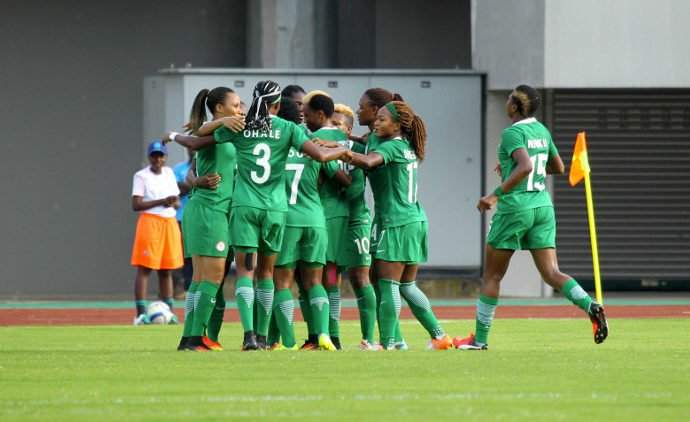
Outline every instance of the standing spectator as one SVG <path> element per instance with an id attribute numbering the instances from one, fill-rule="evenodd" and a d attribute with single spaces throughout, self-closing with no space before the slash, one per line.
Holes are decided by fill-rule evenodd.
<path id="1" fill-rule="evenodd" d="M 135 302 L 137 315 L 134 320 L 134 326 L 149 323 L 146 313 L 146 297 L 149 277 L 152 270 L 157 270 L 159 278 L 159 297 L 172 308 L 173 302 L 172 276 L 171 271 L 183 266 L 181 235 L 176 219 L 176 209 L 180 208 L 179 191 L 172 169 L 166 167 L 167 149 L 160 140 L 155 140 L 148 145 L 149 165 L 135 174 L 133 179 L 132 200 L 132 209 L 139 213 L 131 260 L 131 264 L 137 268 L 135 283 Z"/>
<path id="2" fill-rule="evenodd" d="M 181 223 L 185 205 L 188 200 L 193 187 L 190 178 L 188 178 L 188 174 L 191 170 L 194 159 L 194 154 L 192 150 L 187 149 L 188 159 L 178 163 L 172 168 L 176 179 L 178 188 L 180 192 L 180 207 L 177 209 L 176 218 L 181 231 Z M 182 269 L 173 272 L 173 281 L 174 295 L 176 299 L 184 299 L 184 292 L 187 291 L 192 279 L 192 261 L 191 257 L 185 257 Z"/>

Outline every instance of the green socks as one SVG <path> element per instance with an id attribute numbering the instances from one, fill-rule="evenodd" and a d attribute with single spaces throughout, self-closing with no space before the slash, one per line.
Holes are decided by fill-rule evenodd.
<path id="1" fill-rule="evenodd" d="M 368 284 L 363 287 L 355 289 L 355 293 L 357 300 L 357 305 L 359 309 L 360 323 L 362 338 L 372 344 L 374 343 L 374 339 L 377 319 L 377 314 L 376 310 L 377 300 L 373 286 Z"/>
<path id="2" fill-rule="evenodd" d="M 429 301 L 424 292 L 418 288 L 415 281 L 400 283 L 400 293 L 406 301 L 415 317 L 427 331 L 432 338 L 437 338 L 441 337 L 445 334 L 434 314 Z"/>
<path id="3" fill-rule="evenodd" d="M 320 285 L 315 285 L 308 291 L 309 297 L 310 309 L 314 326 L 314 330 L 317 335 L 329 333 L 329 303 L 327 293 L 323 286 L 319 284 Z"/>
<path id="4" fill-rule="evenodd" d="M 225 282 L 221 282 L 216 295 L 216 300 L 214 308 L 212 312 L 208 323 L 207 332 L 207 336 L 212 340 L 218 342 L 219 333 L 223 322 L 224 314 L 226 306 L 223 289 L 224 283 Z"/>
<path id="5" fill-rule="evenodd" d="M 274 284 L 272 279 L 258 280 L 256 289 L 257 307 L 257 322 L 256 331 L 257 335 L 267 336 L 268 332 L 268 326 L 269 324 L 273 306 Z"/>
<path id="6" fill-rule="evenodd" d="M 137 315 L 146 314 L 146 310 L 147 304 L 146 300 L 135 300 L 135 304 Z"/>
<path id="7" fill-rule="evenodd" d="M 185 302 L 185 311 L 183 331 L 182 337 L 187 337 L 191 336 L 191 331 L 195 313 L 194 311 L 195 307 L 197 290 L 198 290 L 199 282 L 192 281 L 186 295 Z"/>
<path id="8" fill-rule="evenodd" d="M 340 288 L 336 285 L 332 286 L 328 286 L 326 289 L 328 295 L 329 307 L 329 335 L 332 337 L 339 337 L 339 323 L 341 311 Z"/>
<path id="9" fill-rule="evenodd" d="M 563 285 L 562 289 L 562 293 L 574 304 L 586 312 L 589 312 L 590 306 L 593 300 L 579 284 L 576 280 L 570 279 Z"/>
<path id="10" fill-rule="evenodd" d="M 172 298 L 166 298 L 162 300 L 164 301 L 163 302 L 167 304 L 170 310 L 172 311 L 174 306 L 174 299 Z"/>
<path id="11" fill-rule="evenodd" d="M 302 283 L 298 281 L 299 299 L 299 304 L 302 315 L 307 327 L 309 335 L 316 335 L 317 333 L 314 327 L 310 304 L 308 291 L 304 288 Z"/>
<path id="12" fill-rule="evenodd" d="M 384 348 L 389 348 L 393 346 L 396 341 L 395 334 L 396 326 L 399 321 L 399 317 L 401 305 L 400 292 L 400 283 L 393 280 L 381 279 L 378 281 L 381 299 L 379 305 L 379 319 L 381 338 L 381 343 Z"/>
<path id="13" fill-rule="evenodd" d="M 285 347 L 291 348 L 296 344 L 294 332 L 293 320 L 294 314 L 294 300 L 290 289 L 280 289 L 275 291 L 273 314 Z"/>
<path id="14" fill-rule="evenodd" d="M 218 293 L 219 285 L 210 281 L 199 281 L 198 289 L 196 293 L 196 302 L 190 335 L 193 337 L 198 336 L 203 336 L 205 330 L 208 324 L 212 312 L 215 306 L 217 291 Z"/>
<path id="15" fill-rule="evenodd" d="M 480 296 L 477 302 L 476 319 L 476 323 L 475 342 L 480 345 L 488 344 L 488 334 L 495 314 L 495 310 L 499 299 L 486 296 L 480 294 Z"/>
<path id="16" fill-rule="evenodd" d="M 238 310 L 240 315 L 240 317 L 244 332 L 253 331 L 254 329 L 253 319 L 254 297 L 254 290 L 252 281 L 248 276 L 238 278 L 235 292 Z"/>
<path id="17" fill-rule="evenodd" d="M 279 327 L 276 320 L 275 299 L 274 300 L 274 308 L 270 320 L 268 329 L 267 340 L 267 345 L 271 346 L 276 343 L 280 342 L 280 332 Z"/>

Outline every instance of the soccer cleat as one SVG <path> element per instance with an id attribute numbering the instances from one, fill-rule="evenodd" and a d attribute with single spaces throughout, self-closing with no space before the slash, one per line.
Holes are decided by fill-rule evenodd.
<path id="1" fill-rule="evenodd" d="M 291 347 L 287 347 L 285 346 L 281 343 L 274 343 L 270 348 L 269 350 L 274 351 L 295 351 L 300 350 L 298 346 L 296 344 Z"/>
<path id="2" fill-rule="evenodd" d="M 318 346 L 320 350 L 331 351 L 336 351 L 338 350 L 331 340 L 329 336 L 326 334 L 320 334 L 318 338 Z"/>
<path id="3" fill-rule="evenodd" d="M 454 345 L 457 349 L 464 350 L 488 350 L 488 344 L 478 344 L 475 340 L 475 336 L 472 332 L 468 337 L 463 338 L 459 337 L 455 337 L 452 341 L 453 347 Z"/>
<path id="4" fill-rule="evenodd" d="M 133 325 L 137 326 L 140 325 L 147 325 L 151 323 L 151 322 L 147 315 L 143 313 L 134 318 Z"/>
<path id="5" fill-rule="evenodd" d="M 402 351 L 406 351 L 409 350 L 409 347 L 405 340 L 402 340 L 402 341 L 394 343 L 393 348 L 396 350 Z"/>
<path id="6" fill-rule="evenodd" d="M 300 350 L 310 351 L 313 350 L 318 350 L 319 346 L 315 343 L 307 339 L 304 343 L 299 349 Z"/>
<path id="7" fill-rule="evenodd" d="M 439 338 L 435 338 L 430 340 L 427 348 L 431 350 L 448 350 L 453 348 L 453 340 L 447 335 L 442 336 L 444 337 Z"/>
<path id="8" fill-rule="evenodd" d="M 362 351 L 379 351 L 384 350 L 382 346 L 378 344 L 374 344 L 370 343 L 366 340 L 361 340 L 360 344 L 359 345 L 359 349 Z"/>
<path id="9" fill-rule="evenodd" d="M 267 336 L 257 335 L 256 338 L 256 342 L 259 350 L 266 350 L 270 347 L 267 343 Z"/>
<path id="10" fill-rule="evenodd" d="M 335 346 L 337 350 L 342 350 L 342 348 L 339 337 L 331 336 L 330 338 L 332 342 Z"/>
<path id="11" fill-rule="evenodd" d="M 221 344 L 203 335 L 202 340 L 203 344 L 208 348 L 213 351 L 223 351 L 223 348 Z"/>
<path id="12" fill-rule="evenodd" d="M 189 338 L 187 337 L 181 337 L 180 341 L 177 348 L 178 351 L 182 351 L 184 350 Z"/>
<path id="13" fill-rule="evenodd" d="M 205 345 L 201 336 L 194 337 L 188 337 L 186 343 L 181 350 L 183 351 L 206 352 L 210 351 L 211 349 Z"/>
<path id="14" fill-rule="evenodd" d="M 592 323 L 593 332 L 595 344 L 601 344 L 608 336 L 608 325 L 606 317 L 604 313 L 604 308 L 596 302 L 592 302 L 588 314 Z"/>
<path id="15" fill-rule="evenodd" d="M 241 351 L 253 351 L 258 349 L 258 344 L 257 346 L 256 338 L 253 331 L 249 331 L 244 333 L 244 338 L 243 343 L 241 349 Z"/>

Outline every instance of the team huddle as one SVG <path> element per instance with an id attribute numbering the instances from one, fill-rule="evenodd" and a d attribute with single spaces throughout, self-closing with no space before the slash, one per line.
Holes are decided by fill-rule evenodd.
<path id="1" fill-rule="evenodd" d="M 498 301 L 499 285 L 514 250 L 529 249 L 545 282 L 562 291 L 572 302 L 587 312 L 592 322 L 595 342 L 601 343 L 609 333 L 603 310 L 572 278 L 558 271 L 555 249 L 555 220 L 552 203 L 544 183 L 547 173 L 563 173 L 563 165 L 547 129 L 533 117 L 539 98 L 533 88 L 521 85 L 512 92 L 505 107 L 514 124 L 503 132 L 498 169 L 503 184 L 478 202 L 480 212 L 499 204 L 488 235 L 484 280 L 477 306 L 476 330 L 467 337 L 451 339 L 437 319 L 426 295 L 416 284 L 418 264 L 426 262 L 428 250 L 428 219 L 418 199 L 417 173 L 425 155 L 427 136 L 424 122 L 400 96 L 380 88 L 368 89 L 360 98 L 356 115 L 359 124 L 370 129 L 363 138 L 352 134 L 355 116 L 350 107 L 337 103 L 323 90 L 306 93 L 295 85 L 282 90 L 274 81 L 262 81 L 255 86 L 250 108 L 244 113 L 239 96 L 227 87 L 201 91 L 195 99 L 187 134 L 167 133 L 163 142 L 173 141 L 196 151 L 195 174 L 203 182 L 196 185 L 186 206 L 182 222 L 184 252 L 193 261 L 193 277 L 186 296 L 184 330 L 177 350 L 223 350 L 218 341 L 225 305 L 222 286 L 229 262 L 234 258 L 237 274 L 235 295 L 244 333 L 241 350 L 299 349 L 293 325 L 294 301 L 291 288 L 295 283 L 299 292 L 299 305 L 309 333 L 301 349 L 340 350 L 340 287 L 344 273 L 348 276 L 357 298 L 361 331 L 360 350 L 407 350 L 399 319 L 402 297 L 430 336 L 428 349 L 487 350 L 488 334 Z M 365 185 L 368 178 L 374 198 L 373 218 L 365 200 Z"/>

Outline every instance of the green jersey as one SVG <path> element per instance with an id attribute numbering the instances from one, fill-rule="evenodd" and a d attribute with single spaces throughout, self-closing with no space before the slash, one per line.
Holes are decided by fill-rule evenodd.
<path id="1" fill-rule="evenodd" d="M 286 167 L 285 189 L 288 198 L 288 209 L 286 226 L 299 227 L 325 227 L 325 219 L 318 188 L 319 177 L 322 166 L 337 166 L 335 162 L 321 163 L 300 152 L 292 147 L 289 152 Z"/>
<path id="2" fill-rule="evenodd" d="M 550 133 L 546 127 L 534 118 L 529 118 L 517 122 L 510 127 L 503 129 L 501 143 L 498 149 L 498 155 L 503 183 L 509 178 L 517 163 L 512 156 L 515 150 L 522 148 L 526 150 L 532 163 L 532 172 L 509 192 L 503 195 L 498 202 L 497 213 L 509 213 L 546 206 L 553 206 L 550 196 L 546 188 L 546 169 L 549 159 L 558 154 Z"/>
<path id="3" fill-rule="evenodd" d="M 348 165 L 347 169 L 352 179 L 351 185 L 346 189 L 346 196 L 349 206 L 349 221 L 351 225 L 362 224 L 369 224 L 371 219 L 370 212 L 366 202 L 365 195 L 366 178 L 364 170 L 354 166 Z M 366 150 L 366 146 L 349 140 L 349 146 L 352 151 L 364 154 Z"/>
<path id="4" fill-rule="evenodd" d="M 333 167 L 327 168 L 325 172 L 328 179 L 321 185 L 320 190 L 321 201 L 326 219 L 337 217 L 347 217 L 349 214 L 349 205 L 345 193 L 345 188 L 337 183 L 333 178 L 338 170 L 347 170 L 344 162 L 337 160 L 337 167 Z M 339 129 L 331 127 L 324 127 L 314 132 L 312 136 L 324 140 L 335 141 L 341 144 L 346 145 L 348 141 L 347 135 Z"/>
<path id="5" fill-rule="evenodd" d="M 232 207 L 244 206 L 273 211 L 287 212 L 287 202 L 284 184 L 285 174 L 285 167 L 289 150 L 292 147 L 299 151 L 308 138 L 304 131 L 295 124 L 273 115 L 271 130 L 267 132 L 247 129 L 237 133 L 223 126 L 216 130 L 214 134 L 216 142 L 220 144 L 228 142 L 234 145 L 237 152 L 238 178 L 233 197 Z"/>
<path id="6" fill-rule="evenodd" d="M 234 186 L 236 158 L 236 152 L 235 147 L 231 144 L 218 144 L 199 150 L 196 154 L 196 173 L 197 177 L 215 173 L 219 174 L 221 180 L 216 189 L 198 188 L 193 189 L 190 199 L 218 211 L 229 212 Z"/>
<path id="7" fill-rule="evenodd" d="M 369 175 L 377 212 L 377 218 L 383 228 L 395 227 L 427 220 L 423 209 L 417 200 L 418 188 L 417 184 L 418 166 L 418 161 L 414 150 L 406 139 L 397 137 L 390 140 L 382 141 L 371 151 L 380 154 L 385 162 Z"/>

